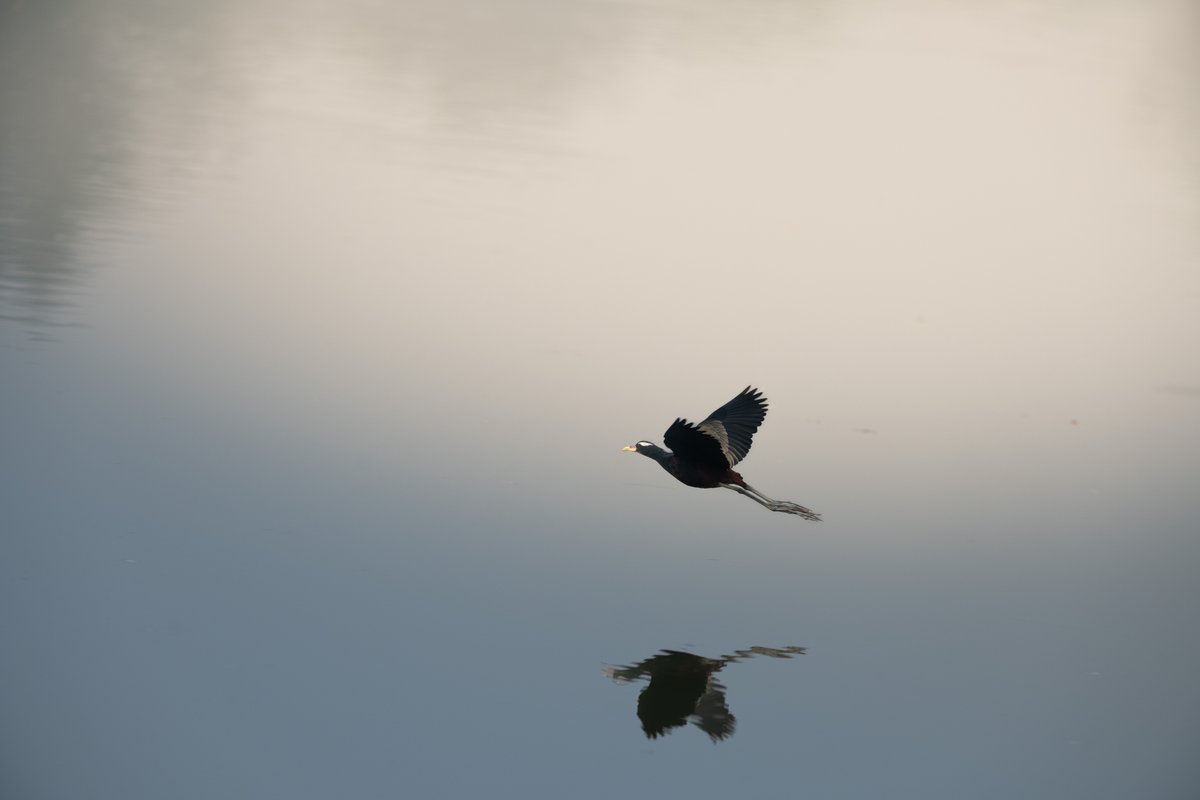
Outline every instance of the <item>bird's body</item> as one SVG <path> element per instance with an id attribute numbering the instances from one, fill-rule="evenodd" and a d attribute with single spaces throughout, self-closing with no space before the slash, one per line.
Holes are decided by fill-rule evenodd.
<path id="1" fill-rule="evenodd" d="M 821 516 L 801 505 L 787 501 L 772 500 L 751 487 L 733 467 L 748 454 L 754 434 L 765 418 L 768 403 L 760 391 L 748 387 L 697 425 L 679 417 L 664 434 L 663 441 L 672 451 L 668 451 L 648 441 L 640 441 L 624 450 L 638 452 L 657 461 L 664 469 L 685 485 L 700 488 L 727 488 L 749 497 L 773 511 L 793 514 L 818 522 Z"/>
<path id="2" fill-rule="evenodd" d="M 744 487 L 744 480 L 741 475 L 727 465 L 723 466 L 683 459 L 678 454 L 666 451 L 647 442 L 639 442 L 637 446 L 628 448 L 654 459 L 669 473 L 685 485 L 697 488 L 716 488 L 729 483 Z"/>

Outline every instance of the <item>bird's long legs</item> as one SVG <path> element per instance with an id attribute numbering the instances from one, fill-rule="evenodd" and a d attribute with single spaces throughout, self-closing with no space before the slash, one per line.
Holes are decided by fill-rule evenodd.
<path id="1" fill-rule="evenodd" d="M 740 486 L 733 484 L 721 483 L 722 487 L 733 490 L 751 499 L 772 511 L 798 515 L 805 519 L 812 521 L 820 521 L 820 515 L 801 505 L 789 501 L 775 500 L 754 489 L 748 485 Z"/>

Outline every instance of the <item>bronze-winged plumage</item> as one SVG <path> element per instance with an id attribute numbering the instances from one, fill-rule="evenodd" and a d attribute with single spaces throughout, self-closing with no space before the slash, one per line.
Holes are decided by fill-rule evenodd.
<path id="1" fill-rule="evenodd" d="M 773 511 L 792 514 L 814 521 L 820 521 L 820 515 L 803 506 L 789 501 L 774 500 L 751 487 L 733 467 L 746 457 L 751 447 L 753 438 L 766 416 L 767 402 L 761 391 L 748 387 L 733 399 L 716 410 L 700 423 L 692 423 L 678 417 L 662 437 L 670 452 L 648 441 L 640 441 L 624 450 L 640 453 L 655 460 L 679 481 L 689 486 L 700 488 L 727 488 L 744 495 Z"/>

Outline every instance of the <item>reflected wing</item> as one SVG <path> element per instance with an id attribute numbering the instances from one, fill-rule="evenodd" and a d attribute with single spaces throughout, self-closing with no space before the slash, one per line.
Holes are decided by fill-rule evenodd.
<path id="1" fill-rule="evenodd" d="M 678 418 L 664 434 L 664 444 L 681 458 L 717 466 L 733 466 L 745 458 L 751 447 L 753 436 L 765 418 L 768 403 L 760 391 L 748 387 L 697 425 Z"/>
<path id="2" fill-rule="evenodd" d="M 693 723 L 707 734 L 714 743 L 721 741 L 733 735 L 736 728 L 736 718 L 729 710 L 723 685 L 713 681 L 709 690 L 696 702 Z"/>

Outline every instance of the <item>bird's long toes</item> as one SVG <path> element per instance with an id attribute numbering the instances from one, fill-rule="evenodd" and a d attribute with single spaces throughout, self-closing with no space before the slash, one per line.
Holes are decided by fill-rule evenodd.
<path id="1" fill-rule="evenodd" d="M 788 501 L 781 501 L 778 508 L 776 510 L 797 515 L 812 521 L 820 521 L 820 515 L 801 505 Z"/>

